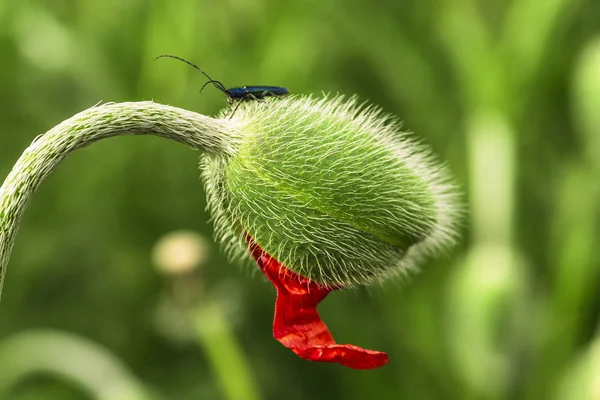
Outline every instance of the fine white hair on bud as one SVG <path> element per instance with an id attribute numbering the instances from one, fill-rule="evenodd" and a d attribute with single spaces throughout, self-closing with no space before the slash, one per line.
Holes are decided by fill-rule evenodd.
<path id="1" fill-rule="evenodd" d="M 202 159 L 203 175 L 218 238 L 232 258 L 249 257 L 244 235 L 249 235 L 266 252 L 291 270 L 324 285 L 346 286 L 379 282 L 395 275 L 403 275 L 415 267 L 422 257 L 446 248 L 454 242 L 459 211 L 457 191 L 444 167 L 433 157 L 429 148 L 410 135 L 401 131 L 399 123 L 376 107 L 357 104 L 356 98 L 345 99 L 341 96 L 318 99 L 302 96 L 290 96 L 286 98 L 246 102 L 240 105 L 231 120 L 235 147 L 229 154 L 205 154 Z M 228 118 L 227 110 L 220 117 Z"/>

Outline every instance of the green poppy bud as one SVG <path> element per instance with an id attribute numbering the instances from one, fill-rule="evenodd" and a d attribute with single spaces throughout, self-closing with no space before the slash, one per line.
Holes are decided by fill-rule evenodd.
<path id="1" fill-rule="evenodd" d="M 296 96 L 286 98 L 246 102 L 239 107 L 232 118 L 234 150 L 229 155 L 207 154 L 203 159 L 203 172 L 209 203 L 216 224 L 216 234 L 231 256 L 249 257 L 244 234 L 249 234 L 263 250 L 291 270 L 320 284 L 342 286 L 373 283 L 409 271 L 422 256 L 445 247 L 453 242 L 457 217 L 456 194 L 443 167 L 433 159 L 428 148 L 400 130 L 399 124 L 386 116 L 378 108 L 358 106 L 356 99 L 345 100 L 341 97 L 317 99 Z"/>
<path id="2" fill-rule="evenodd" d="M 331 291 L 355 284 L 367 284 L 409 271 L 421 256 L 450 244 L 454 238 L 457 212 L 455 192 L 444 171 L 432 158 L 427 148 L 399 130 L 398 124 L 383 116 L 379 109 L 357 106 L 355 98 L 347 101 L 340 97 L 316 100 L 309 97 L 291 96 L 287 98 L 236 103 L 232 119 L 224 112 L 217 119 L 150 102 L 109 104 L 92 108 L 70 118 L 35 140 L 18 161 L 0 188 L 0 290 L 20 220 L 37 187 L 59 162 L 73 151 L 103 138 L 128 134 L 151 134 L 182 142 L 205 152 L 203 167 L 210 208 L 214 214 L 217 235 L 232 255 L 253 257 L 259 268 L 277 289 L 273 327 L 273 337 L 302 358 L 312 361 L 338 363 L 354 369 L 375 369 L 390 361 L 386 353 L 337 342 L 318 314 L 317 306 Z"/>

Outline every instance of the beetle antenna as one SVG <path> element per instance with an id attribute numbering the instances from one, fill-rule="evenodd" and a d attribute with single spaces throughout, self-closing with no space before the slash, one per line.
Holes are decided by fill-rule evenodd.
<path id="1" fill-rule="evenodd" d="M 207 85 L 212 83 L 212 84 L 220 90 L 225 93 L 225 95 L 229 97 L 229 93 L 225 88 L 221 82 L 216 80 L 209 80 L 203 85 L 199 91 L 199 95 Z"/>
<path id="2" fill-rule="evenodd" d="M 206 73 L 196 65 L 180 57 L 168 54 L 163 54 L 152 59 L 155 60 L 162 58 L 170 58 L 178 60 L 185 63 L 194 68 L 200 72 L 210 80 L 202 87 L 201 92 L 206 84 L 212 83 L 217 89 L 227 94 L 227 91 L 224 86 L 220 81 L 214 80 Z"/>

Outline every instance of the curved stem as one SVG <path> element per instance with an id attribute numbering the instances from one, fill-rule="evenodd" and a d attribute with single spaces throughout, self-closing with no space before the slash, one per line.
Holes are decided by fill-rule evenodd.
<path id="1" fill-rule="evenodd" d="M 186 144 L 196 150 L 202 150 L 209 153 L 226 155 L 232 153 L 236 142 L 235 130 L 229 121 L 212 118 L 181 109 L 151 102 L 131 102 L 129 103 L 110 103 L 90 108 L 70 118 L 34 140 L 32 144 L 25 150 L 0 188 L 0 296 L 2 290 L 6 268 L 22 216 L 38 186 L 53 171 L 57 164 L 73 151 L 105 138 L 124 135 L 154 135 Z"/>
<path id="2" fill-rule="evenodd" d="M 92 342 L 74 335 L 57 331 L 43 330 L 28 331 L 3 340 L 0 344 L 0 395 L 3 399 L 8 395 L 12 387 L 29 376 L 39 373 L 44 373 L 67 380 L 83 389 L 97 400 L 148 400 L 156 398 L 150 392 L 128 369 L 123 363 L 106 349 Z"/>

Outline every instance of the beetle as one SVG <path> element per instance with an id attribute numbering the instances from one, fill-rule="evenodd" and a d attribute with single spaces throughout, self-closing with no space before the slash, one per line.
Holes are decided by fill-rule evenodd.
<path id="1" fill-rule="evenodd" d="M 245 86 L 243 87 L 237 87 L 224 90 L 220 88 L 226 95 L 230 103 L 232 103 L 236 100 L 246 101 L 251 100 L 257 100 L 269 96 L 279 97 L 289 94 L 289 90 L 287 88 L 275 86 Z"/>
<path id="2" fill-rule="evenodd" d="M 260 100 L 268 96 L 281 97 L 289 94 L 290 92 L 287 88 L 276 86 L 250 86 L 236 87 L 228 89 L 219 81 L 213 79 L 196 65 L 180 57 L 167 54 L 163 54 L 154 58 L 154 60 L 161 58 L 172 58 L 183 62 L 189 65 L 199 71 L 210 80 L 201 87 L 200 92 L 208 85 L 212 83 L 216 88 L 224 93 L 227 98 L 228 103 L 232 105 L 237 101 L 241 103 L 243 101 Z M 238 107 L 236 106 L 232 115 Z"/>

